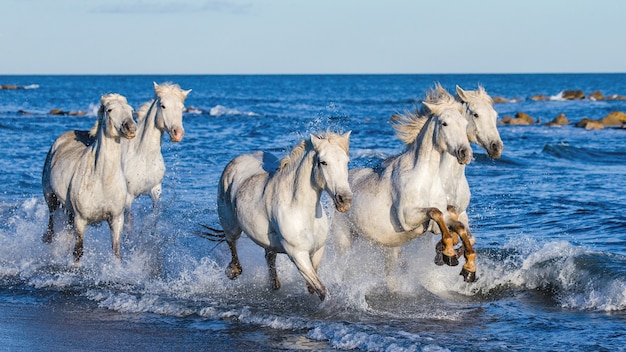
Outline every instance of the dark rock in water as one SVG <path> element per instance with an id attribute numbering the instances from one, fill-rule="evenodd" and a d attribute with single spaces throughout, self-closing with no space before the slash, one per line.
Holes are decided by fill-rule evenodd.
<path id="1" fill-rule="evenodd" d="M 509 102 L 509 100 L 503 97 L 493 97 L 492 99 L 494 103 L 505 103 Z"/>
<path id="2" fill-rule="evenodd" d="M 598 100 L 603 100 L 605 99 L 603 95 L 600 91 L 595 91 L 591 93 L 587 96 L 588 99 L 593 100 L 600 101 Z"/>
<path id="3" fill-rule="evenodd" d="M 608 114 L 600 120 L 606 126 L 616 126 L 623 125 L 626 121 L 626 113 L 619 111 L 615 111 Z"/>
<path id="4" fill-rule="evenodd" d="M 504 116 L 498 123 L 500 124 L 519 125 L 528 125 L 533 124 L 535 123 L 535 119 L 523 112 L 519 112 L 517 113 L 516 113 L 515 117 L 508 116 Z"/>
<path id="5" fill-rule="evenodd" d="M 585 98 L 585 93 L 581 90 L 567 90 L 562 93 L 562 98 L 566 100 L 580 100 Z"/>
<path id="6" fill-rule="evenodd" d="M 605 100 L 626 100 L 626 96 L 624 96 L 616 94 L 613 94 L 605 98 Z"/>
<path id="7" fill-rule="evenodd" d="M 553 120 L 545 124 L 547 126 L 560 126 L 569 124 L 569 122 L 565 114 L 564 113 L 560 113 L 562 114 L 557 115 Z"/>
<path id="8" fill-rule="evenodd" d="M 550 97 L 543 95 L 535 95 L 530 97 L 530 99 L 534 101 L 545 101 L 550 100 Z"/>
<path id="9" fill-rule="evenodd" d="M 64 111 L 60 109 L 51 109 L 48 114 L 51 115 L 64 115 L 68 114 Z"/>

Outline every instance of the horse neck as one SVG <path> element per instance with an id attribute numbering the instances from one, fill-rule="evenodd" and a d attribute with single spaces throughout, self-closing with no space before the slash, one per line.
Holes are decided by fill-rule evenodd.
<path id="1" fill-rule="evenodd" d="M 162 139 L 163 131 L 156 127 L 157 106 L 161 102 L 157 96 L 152 102 L 144 118 L 137 124 L 137 137 L 130 140 L 130 144 L 135 146 L 136 150 L 148 152 L 156 150 L 160 150 Z"/>
<path id="2" fill-rule="evenodd" d="M 95 169 L 98 174 L 109 174 L 118 172 L 121 168 L 121 145 L 119 137 L 113 138 L 104 136 L 104 132 L 99 130 L 95 142 L 90 146 L 94 161 L 94 165 Z"/>
<path id="3" fill-rule="evenodd" d="M 306 150 L 301 159 L 292 161 L 296 164 L 283 171 L 287 171 L 282 176 L 280 188 L 289 189 L 292 194 L 292 201 L 297 203 L 314 204 L 319 203 L 323 189 L 316 184 L 313 173 L 313 150 Z"/>
<path id="4" fill-rule="evenodd" d="M 399 161 L 403 167 L 420 172 L 434 173 L 439 169 L 441 158 L 441 151 L 439 151 L 433 143 L 433 137 L 435 130 L 435 123 L 433 123 L 434 118 L 430 118 L 422 129 L 420 133 L 413 143 L 410 144 L 404 154 L 400 156 Z"/>

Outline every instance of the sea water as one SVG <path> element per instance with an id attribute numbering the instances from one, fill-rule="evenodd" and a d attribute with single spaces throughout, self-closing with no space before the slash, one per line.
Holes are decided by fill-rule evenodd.
<path id="1" fill-rule="evenodd" d="M 0 246 L 0 349 L 53 351 L 142 350 L 150 351 L 249 350 L 482 351 L 537 350 L 623 351 L 626 345 L 626 129 L 617 128 L 589 131 L 572 126 L 550 127 L 543 125 L 563 112 L 573 124 L 584 118 L 598 119 L 613 111 L 626 111 L 626 100 L 562 100 L 560 93 L 571 89 L 626 95 L 626 74 L 520 74 L 516 75 L 398 75 L 212 76 L 0 76 L 0 84 L 14 84 L 27 89 L 0 90 Z M 478 281 L 465 284 L 457 267 L 439 267 L 433 263 L 436 237 L 428 232 L 403 248 L 396 291 L 386 290 L 380 249 L 359 240 L 348 254 L 338 256 L 332 236 L 318 273 L 329 291 L 325 302 L 308 293 L 303 279 L 285 255 L 278 255 L 277 266 L 282 289 L 271 291 L 262 249 L 244 235 L 238 243 L 244 274 L 232 282 L 223 272 L 231 257 L 228 248 L 195 235 L 203 224 L 219 228 L 216 206 L 217 183 L 224 167 L 234 156 L 256 150 L 267 150 L 280 157 L 311 133 L 323 131 L 351 132 L 350 168 L 370 167 L 404 150 L 388 121 L 392 114 L 415 108 L 436 81 L 453 93 L 456 85 L 475 90 L 480 83 L 492 97 L 504 97 L 510 102 L 494 104 L 501 117 L 523 111 L 542 122 L 528 126 L 498 126 L 505 147 L 501 159 L 493 160 L 478 146 L 466 171 L 472 194 L 468 215 L 476 240 Z M 135 108 L 154 97 L 153 84 L 170 81 L 190 90 L 184 117 L 185 137 L 180 144 L 164 139 L 162 149 L 167 167 L 159 209 L 153 213 L 151 200 L 145 195 L 134 202 L 135 232 L 123 238 L 121 263 L 113 258 L 107 224 L 89 226 L 85 236 L 85 253 L 79 266 L 72 265 L 73 235 L 60 223 L 60 230 L 52 245 L 41 242 L 49 218 L 41 187 L 41 171 L 47 152 L 56 137 L 70 129 L 88 129 L 93 125 L 101 94 L 122 93 Z M 48 114 L 53 109 L 85 112 L 84 116 L 60 116 Z M 534 102 L 530 96 L 544 95 L 552 99 Z M 331 202 L 324 196 L 324 204 L 330 211 Z"/>

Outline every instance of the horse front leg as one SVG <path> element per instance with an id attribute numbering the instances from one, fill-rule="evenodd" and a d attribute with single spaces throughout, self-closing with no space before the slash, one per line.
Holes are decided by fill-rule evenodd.
<path id="1" fill-rule="evenodd" d="M 312 263 L 310 255 L 305 251 L 299 251 L 290 255 L 292 260 L 307 283 L 307 287 L 311 293 L 316 293 L 321 301 L 325 300 L 326 292 L 326 288 L 322 283 L 317 275 Z"/>
<path id="2" fill-rule="evenodd" d="M 325 247 L 321 247 L 323 248 L 318 249 L 311 257 L 313 268 L 316 274 L 317 274 L 319 266 L 320 263 L 324 253 Z M 308 290 L 311 294 L 315 293 L 315 288 L 312 286 L 307 282 L 307 287 Z"/>
<path id="3" fill-rule="evenodd" d="M 242 272 L 242 267 L 239 260 L 237 253 L 236 244 L 237 238 L 233 239 L 227 239 L 227 243 L 230 249 L 231 253 L 231 261 L 227 267 L 225 271 L 226 274 L 229 279 L 233 280 L 239 276 Z"/>
<path id="4" fill-rule="evenodd" d="M 124 226 L 124 217 L 123 212 L 120 215 L 110 218 L 108 222 L 109 225 L 112 244 L 112 250 L 117 259 L 122 260 L 121 253 L 120 243 L 121 233 Z"/>
<path id="5" fill-rule="evenodd" d="M 83 244 L 84 237 L 84 233 L 88 224 L 84 219 L 75 217 L 75 215 L 70 215 L 70 223 L 74 229 L 75 237 L 75 243 L 73 252 L 74 260 L 74 264 L 78 264 L 80 260 L 84 253 Z"/>
<path id="6" fill-rule="evenodd" d="M 276 290 L 280 289 L 281 285 L 280 281 L 278 280 L 276 268 L 276 261 L 277 253 L 269 249 L 265 249 L 265 256 L 269 271 L 270 280 L 270 284 L 272 289 Z"/>
<path id="7" fill-rule="evenodd" d="M 396 273 L 398 268 L 399 259 L 401 248 L 399 247 L 383 247 L 384 267 L 384 271 L 385 279 L 387 287 L 390 291 L 398 291 L 399 286 Z"/>
<path id="8" fill-rule="evenodd" d="M 434 262 L 439 265 L 446 264 L 449 266 L 458 266 L 458 261 L 457 254 L 454 248 L 454 237 L 450 232 L 445 222 L 443 214 L 438 208 L 430 208 L 427 212 L 428 217 L 438 225 L 442 234 L 441 247 L 437 247 L 437 255 Z"/>
<path id="9" fill-rule="evenodd" d="M 150 196 L 152 200 L 153 204 L 153 214 L 157 214 L 159 210 L 158 205 L 159 200 L 162 193 L 162 186 L 159 182 L 159 184 L 153 187 L 150 191 Z"/>
<path id="10" fill-rule="evenodd" d="M 463 276 L 465 282 L 474 282 L 476 279 L 476 271 L 475 260 L 476 254 L 471 241 L 468 235 L 465 225 L 459 221 L 455 221 L 451 226 L 454 232 L 458 233 L 460 237 L 463 244 L 463 254 L 466 262 L 465 263 L 460 274 Z"/>

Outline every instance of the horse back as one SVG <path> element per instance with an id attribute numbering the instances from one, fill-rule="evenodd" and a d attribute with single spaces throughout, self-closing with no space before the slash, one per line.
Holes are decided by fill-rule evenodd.
<path id="1" fill-rule="evenodd" d="M 85 150 L 92 144 L 95 139 L 89 135 L 88 131 L 73 130 L 64 133 L 57 138 L 49 150 L 44 165 L 42 175 L 42 186 L 45 195 L 54 193 L 61 203 L 65 203 L 71 179 L 77 164 Z"/>
<path id="2" fill-rule="evenodd" d="M 262 211 L 261 201 L 265 186 L 278 165 L 278 159 L 269 153 L 259 152 L 240 155 L 233 159 L 225 168 L 221 176 L 218 188 L 218 195 L 217 206 L 221 224 L 225 231 L 235 233 L 246 227 L 247 218 L 255 217 L 257 212 Z"/>

